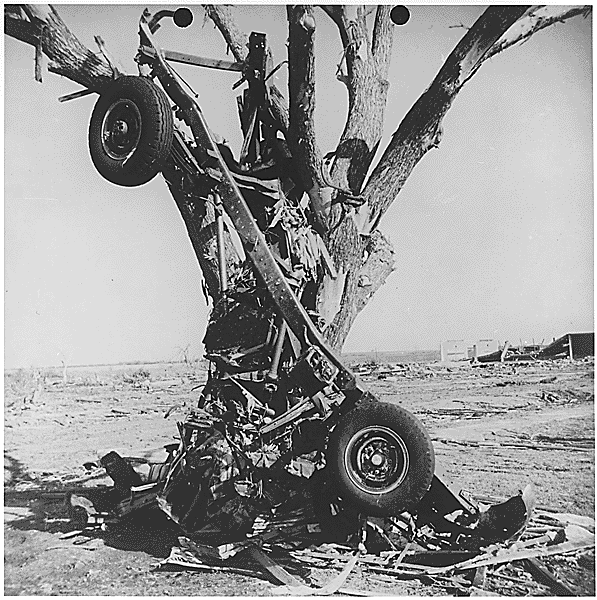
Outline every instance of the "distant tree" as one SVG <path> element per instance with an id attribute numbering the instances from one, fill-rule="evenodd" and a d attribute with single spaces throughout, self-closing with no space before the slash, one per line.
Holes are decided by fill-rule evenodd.
<path id="1" fill-rule="evenodd" d="M 405 11 L 387 6 L 294 5 L 286 7 L 288 30 L 288 89 L 286 95 L 270 83 L 267 89 L 273 117 L 289 148 L 294 183 L 309 197 L 314 227 L 318 230 L 333 263 L 326 268 L 306 264 L 314 258 L 319 262 L 324 249 L 298 254 L 309 269 L 302 290 L 308 289 L 313 309 L 322 317 L 322 332 L 333 347 L 341 348 L 355 319 L 392 271 L 394 263 L 392 244 L 378 231 L 379 222 L 397 197 L 414 168 L 428 151 L 439 146 L 443 134 L 442 121 L 459 92 L 487 59 L 526 40 L 551 25 L 591 12 L 591 7 L 553 6 L 491 6 L 471 25 L 460 40 L 431 83 L 398 126 L 380 158 L 372 165 L 381 141 L 389 86 L 388 75 L 392 51 L 394 20 L 399 22 Z M 92 52 L 78 41 L 51 5 L 5 5 L 5 33 L 36 47 L 36 76 L 41 80 L 42 53 L 49 58 L 48 70 L 66 77 L 98 93 L 112 83 L 114 72 L 104 54 Z M 336 25 L 344 52 L 337 76 L 348 92 L 348 115 L 335 151 L 324 157 L 318 148 L 314 125 L 316 79 L 314 42 L 319 18 L 331 19 Z M 207 292 L 215 303 L 221 293 L 214 228 L 216 209 L 210 202 L 197 209 L 199 197 L 181 187 L 172 176 L 172 164 L 166 164 L 164 171 L 171 193 L 179 207 L 204 276 Z M 203 5 L 204 12 L 219 29 L 236 61 L 246 60 L 248 35 L 236 26 L 233 6 Z M 238 274 L 240 259 L 229 237 L 226 252 L 229 275 Z"/>
<path id="2" fill-rule="evenodd" d="M 189 366 L 193 361 L 190 355 L 190 342 L 183 347 L 177 347 L 177 358 L 186 365 Z"/>

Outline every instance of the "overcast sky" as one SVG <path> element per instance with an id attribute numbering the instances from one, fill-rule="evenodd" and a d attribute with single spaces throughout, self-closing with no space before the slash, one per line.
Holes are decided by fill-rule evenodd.
<path id="1" fill-rule="evenodd" d="M 544 31 L 486 63 L 458 96 L 445 120 L 442 144 L 421 160 L 380 227 L 396 249 L 396 270 L 358 318 L 345 345 L 345 351 L 435 349 L 445 339 L 550 340 L 568 331 L 593 331 L 593 221 L 592 58 L 591 19 L 577 18 Z M 191 356 L 199 356 L 209 309 L 201 291 L 201 274 L 177 208 L 160 177 L 140 188 L 119 188 L 102 179 L 92 166 L 87 147 L 87 129 L 96 96 L 59 104 L 57 97 L 80 89 L 75 83 L 46 72 L 43 85 L 34 81 L 33 48 L 7 37 L 5 43 L 5 367 L 113 363 L 130 360 L 172 360 L 180 357 L 180 349 L 189 346 Z M 427 87 L 465 30 L 449 26 L 472 24 L 484 9 L 479 6 L 412 6 L 410 23 L 396 29 L 383 148 L 412 104 Z M 93 35 L 100 35 L 128 73 L 136 73 L 137 22 L 143 6 L 56 6 L 65 21 L 87 46 L 95 50 Z M 322 153 L 332 151 L 343 127 L 347 104 L 345 87 L 334 78 L 342 52 L 335 28 L 322 12 L 317 12 L 317 125 Z M 240 148 L 240 133 L 233 90 L 236 74 L 181 67 L 180 72 L 193 85 L 212 128 Z M 185 31 L 167 22 L 156 36 L 163 48 L 228 59 L 221 37 L 194 6 L 196 21 Z M 239 7 L 240 27 L 267 33 L 277 63 L 285 58 L 285 9 L 281 6 Z M 279 71 L 278 86 L 286 86 L 285 66 Z"/>

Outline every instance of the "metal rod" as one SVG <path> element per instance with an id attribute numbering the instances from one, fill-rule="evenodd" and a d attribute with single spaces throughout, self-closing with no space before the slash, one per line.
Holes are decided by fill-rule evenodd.
<path id="1" fill-rule="evenodd" d="M 271 366 L 267 375 L 267 378 L 273 381 L 278 380 L 278 370 L 281 356 L 286 335 L 287 326 L 286 321 L 282 318 L 277 338 L 273 357 Z"/>
<path id="2" fill-rule="evenodd" d="M 220 290 L 222 294 L 226 293 L 228 289 L 227 272 L 224 238 L 224 232 L 223 209 L 221 199 L 218 193 L 214 193 L 216 215 L 217 231 L 217 239 L 218 261 L 220 280 Z"/>
<path id="3" fill-rule="evenodd" d="M 160 10 L 152 17 L 148 24 L 151 32 L 154 33 L 162 26 L 158 24 L 160 20 L 166 17 L 174 17 L 174 11 L 170 10 Z M 149 13 L 148 16 L 152 16 Z"/>
<path id="4" fill-rule="evenodd" d="M 213 59 L 190 54 L 167 50 L 163 50 L 163 55 L 166 61 L 220 70 L 242 72 L 245 63 L 234 62 L 225 60 Z M 153 48 L 146 46 L 141 46 L 140 52 L 146 56 L 154 59 L 156 52 Z"/>
<path id="5" fill-rule="evenodd" d="M 97 92 L 97 90 L 91 89 L 84 89 L 84 90 L 61 96 L 58 99 L 59 102 L 65 102 L 71 100 L 80 98 Z"/>

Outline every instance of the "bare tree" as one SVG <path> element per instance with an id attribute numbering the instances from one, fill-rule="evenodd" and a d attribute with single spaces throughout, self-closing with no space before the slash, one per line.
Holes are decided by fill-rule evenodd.
<path id="1" fill-rule="evenodd" d="M 336 348 L 341 348 L 355 319 L 393 270 L 393 248 L 378 229 L 379 222 L 396 198 L 419 160 L 442 140 L 442 121 L 460 90 L 485 61 L 555 23 L 590 13 L 591 7 L 490 6 L 467 30 L 427 89 L 402 120 L 375 166 L 373 162 L 380 145 L 389 85 L 388 73 L 392 51 L 393 28 L 389 6 L 324 6 L 296 5 L 287 7 L 289 83 L 286 95 L 268 80 L 266 90 L 275 130 L 283 137 L 289 150 L 287 158 L 299 193 L 308 195 L 315 234 L 305 235 L 310 250 L 298 254 L 308 272 L 299 289 L 309 307 L 321 317 L 320 324 L 325 338 Z M 51 5 L 5 5 L 5 33 L 36 48 L 36 77 L 41 80 L 44 54 L 49 60 L 47 69 L 83 85 L 89 92 L 102 92 L 118 74 L 99 37 L 100 54 L 92 52 L 78 41 Z M 318 148 L 314 125 L 316 79 L 314 42 L 319 18 L 331 19 L 335 23 L 344 51 L 337 77 L 348 89 L 348 112 L 344 129 L 334 152 L 324 158 Z M 169 161 L 162 170 L 185 223 L 204 276 L 207 293 L 216 304 L 222 293 L 215 231 L 218 206 L 209 200 L 210 191 L 197 186 L 190 193 Z M 246 60 L 248 35 L 237 27 L 232 6 L 204 5 L 204 10 L 223 36 L 236 62 Z M 226 238 L 227 277 L 233 285 L 243 278 L 242 260 L 229 234 Z"/>

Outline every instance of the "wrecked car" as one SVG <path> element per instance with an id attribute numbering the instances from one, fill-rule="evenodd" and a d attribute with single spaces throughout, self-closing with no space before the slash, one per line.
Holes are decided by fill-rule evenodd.
<path id="1" fill-rule="evenodd" d="M 120 76 L 102 92 L 93 111 L 89 131 L 90 158 L 101 175 L 118 186 L 139 186 L 162 173 L 169 186 L 202 202 L 212 202 L 216 209 L 220 296 L 214 305 L 204 340 L 210 371 L 196 406 L 178 426 L 180 441 L 163 463 L 150 465 L 144 474 L 114 452 L 101 459 L 116 488 L 92 510 L 88 503 L 75 499 L 88 513 L 116 519 L 155 502 L 186 534 L 202 531 L 216 518 L 222 530 L 244 532 L 260 509 L 278 507 L 296 496 L 289 481 L 299 478 L 309 490 L 321 522 L 359 513 L 383 518 L 408 512 L 416 517 L 417 526 L 428 524 L 454 538 L 464 533 L 476 519 L 474 507 L 455 494 L 435 474 L 434 450 L 430 437 L 422 423 L 404 407 L 379 401 L 368 392 L 323 339 L 309 292 L 310 269 L 334 267 L 318 231 L 316 215 L 308 214 L 301 189 L 293 180 L 290 152 L 272 116 L 267 81 L 270 71 L 265 34 L 251 33 L 248 56 L 244 64 L 216 61 L 219 68 L 237 71 L 247 88 L 239 104 L 244 143 L 239 160 L 210 130 L 196 97 L 173 68 L 171 62 L 214 67 L 213 60 L 160 49 L 153 39 L 162 18 L 171 17 L 181 27 L 193 20 L 189 10 L 146 12 L 140 19 L 139 76 Z M 224 213 L 242 241 L 246 261 L 231 275 L 227 268 L 224 235 Z M 520 519 L 508 525 L 510 536 L 527 516 L 523 507 Z M 283 227 L 286 220 L 293 222 L 293 229 Z M 457 520 L 444 517 L 458 512 Z"/>

